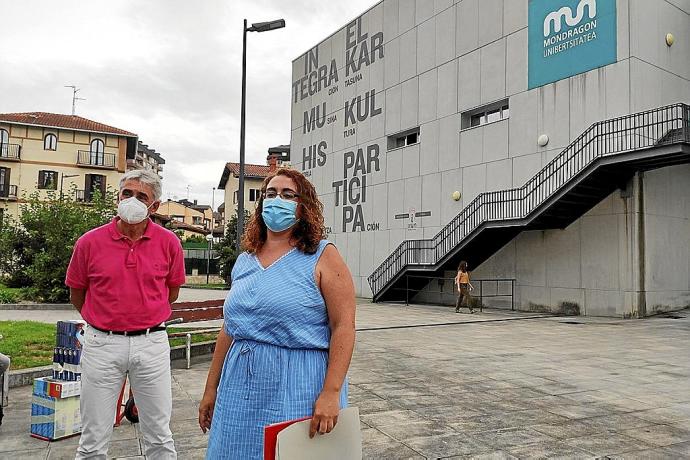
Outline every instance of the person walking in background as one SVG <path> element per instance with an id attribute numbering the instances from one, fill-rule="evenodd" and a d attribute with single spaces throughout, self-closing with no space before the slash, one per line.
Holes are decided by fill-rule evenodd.
<path id="1" fill-rule="evenodd" d="M 347 405 L 347 374 L 355 341 L 355 292 L 351 274 L 337 250 L 325 237 L 322 205 L 312 184 L 297 170 L 280 169 L 264 181 L 260 199 L 243 238 L 244 252 L 239 256 L 232 270 L 232 286 L 224 305 L 224 326 L 219 334 L 199 411 L 199 423 L 203 432 L 210 431 L 206 458 L 210 460 L 227 459 L 263 459 L 263 427 L 277 422 L 311 416 L 310 436 L 330 432 L 336 424 L 339 410 Z"/>
<path id="2" fill-rule="evenodd" d="M 82 358 L 82 387 L 80 404 L 83 429 L 75 458 L 106 459 L 115 418 L 117 401 L 124 379 L 128 375 L 139 412 L 140 428 L 143 435 L 145 457 L 153 459 L 176 459 L 177 455 L 169 425 L 172 407 L 170 348 L 164 323 L 171 315 L 171 304 L 177 299 L 181 285 L 185 282 L 184 257 L 180 241 L 174 233 L 152 222 L 149 218 L 159 207 L 162 189 L 158 175 L 149 171 L 137 170 L 125 173 L 119 183 L 118 215 L 109 223 L 86 233 L 76 242 L 66 277 L 72 303 L 88 324 Z"/>
<path id="3" fill-rule="evenodd" d="M 8 397 L 9 385 L 9 373 L 8 373 L 11 361 L 10 358 L 2 353 L 0 353 L 0 425 L 2 425 L 2 420 L 4 416 L 4 406 Z M 0 335 L 0 340 L 2 340 L 2 335 Z"/>
<path id="4" fill-rule="evenodd" d="M 474 289 L 470 282 L 470 274 L 468 271 L 468 266 L 466 261 L 461 261 L 458 267 L 455 279 L 455 284 L 458 290 L 458 296 L 457 296 L 455 312 L 459 313 L 463 300 L 465 300 L 465 304 L 469 309 L 470 313 L 475 313 L 471 303 L 472 300 L 469 292 Z"/>

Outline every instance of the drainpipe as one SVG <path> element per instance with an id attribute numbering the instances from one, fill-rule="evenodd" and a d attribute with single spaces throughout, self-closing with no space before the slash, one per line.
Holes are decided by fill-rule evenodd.
<path id="1" fill-rule="evenodd" d="M 636 224 L 638 259 L 638 275 L 637 310 L 635 315 L 638 319 L 646 317 L 646 283 L 645 276 L 646 272 L 645 261 L 645 231 L 644 186 L 644 172 L 639 172 L 635 174 L 635 178 L 637 193 L 637 215 Z"/>

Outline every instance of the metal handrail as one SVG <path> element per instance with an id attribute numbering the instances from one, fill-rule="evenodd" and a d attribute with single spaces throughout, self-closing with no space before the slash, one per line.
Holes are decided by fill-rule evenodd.
<path id="1" fill-rule="evenodd" d="M 523 220 L 599 158 L 670 143 L 685 142 L 690 144 L 690 107 L 686 104 L 674 104 L 659 108 L 594 123 L 521 187 L 499 191 L 485 192 L 480 194 L 431 239 L 404 241 L 367 277 L 373 294 L 377 294 L 407 266 L 433 266 L 450 253 L 459 243 L 483 224 L 492 221 Z"/>
<path id="2" fill-rule="evenodd" d="M 0 143 L 0 159 L 20 160 L 21 146 L 17 144 Z"/>
<path id="3" fill-rule="evenodd" d="M 79 165 L 95 166 L 111 168 L 115 168 L 115 154 L 100 152 L 78 150 L 77 163 Z"/>

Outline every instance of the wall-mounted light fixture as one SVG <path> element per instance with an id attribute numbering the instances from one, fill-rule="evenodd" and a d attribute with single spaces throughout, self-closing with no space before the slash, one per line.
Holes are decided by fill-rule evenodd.
<path id="1" fill-rule="evenodd" d="M 667 46 L 672 46 L 675 40 L 674 35 L 671 33 L 667 33 L 665 39 Z"/>
<path id="2" fill-rule="evenodd" d="M 543 134 L 539 136 L 537 142 L 540 147 L 543 147 L 547 145 L 549 141 L 549 139 L 548 135 L 544 134 Z"/>
<path id="3" fill-rule="evenodd" d="M 462 195 L 461 195 L 460 191 L 454 191 L 451 196 L 453 200 L 458 201 L 460 200 Z"/>

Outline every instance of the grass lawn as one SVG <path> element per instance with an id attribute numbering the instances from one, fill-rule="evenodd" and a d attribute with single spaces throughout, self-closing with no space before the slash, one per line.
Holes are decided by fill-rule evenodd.
<path id="1" fill-rule="evenodd" d="M 50 365 L 52 361 L 56 329 L 56 325 L 30 321 L 0 321 L 0 333 L 3 337 L 0 341 L 0 351 L 12 358 L 11 369 L 23 369 L 31 367 Z M 191 342 L 198 342 L 215 340 L 218 334 L 194 334 Z M 185 342 L 184 338 L 170 340 L 171 346 L 183 345 Z M 195 329 L 193 328 L 175 328 L 174 332 L 182 332 Z"/>
<path id="2" fill-rule="evenodd" d="M 22 299 L 22 288 L 10 288 L 0 283 L 0 303 L 15 303 Z"/>
<path id="3" fill-rule="evenodd" d="M 227 285 L 223 283 L 211 283 L 207 284 L 205 283 L 203 284 L 187 284 L 182 287 L 188 288 L 199 289 L 228 289 Z"/>

